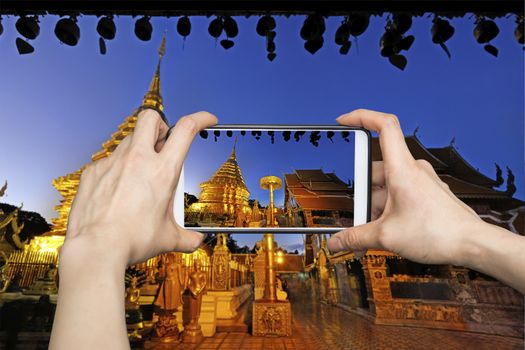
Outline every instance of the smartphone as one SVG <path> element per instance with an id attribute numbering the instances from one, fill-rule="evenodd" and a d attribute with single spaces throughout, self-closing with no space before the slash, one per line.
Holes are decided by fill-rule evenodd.
<path id="1" fill-rule="evenodd" d="M 193 141 L 182 170 L 174 200 L 174 216 L 179 225 L 202 232 L 245 233 L 332 233 L 344 228 L 366 223 L 370 218 L 371 154 L 371 135 L 366 129 L 338 126 L 310 125 L 220 125 L 200 132 Z"/>

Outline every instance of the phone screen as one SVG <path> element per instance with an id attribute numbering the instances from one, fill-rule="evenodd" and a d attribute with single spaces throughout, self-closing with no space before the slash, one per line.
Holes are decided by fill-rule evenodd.
<path id="1" fill-rule="evenodd" d="M 184 165 L 184 227 L 232 228 L 333 228 L 353 226 L 354 211 L 355 130 L 221 130 L 207 129 L 198 134 L 192 144 Z"/>

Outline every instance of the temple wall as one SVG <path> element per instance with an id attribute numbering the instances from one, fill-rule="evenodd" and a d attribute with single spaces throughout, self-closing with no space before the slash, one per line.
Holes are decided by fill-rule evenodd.
<path id="1" fill-rule="evenodd" d="M 371 314 L 377 324 L 401 325 L 469 331 L 517 337 L 524 337 L 524 302 L 523 295 L 498 281 L 474 280 L 469 279 L 469 270 L 461 267 L 442 266 L 441 277 L 400 275 L 389 276 L 385 256 L 366 256 L 362 261 Z M 352 301 L 356 299 L 352 294 L 351 283 L 344 279 L 342 268 L 336 267 L 340 301 L 345 307 L 356 308 Z"/>

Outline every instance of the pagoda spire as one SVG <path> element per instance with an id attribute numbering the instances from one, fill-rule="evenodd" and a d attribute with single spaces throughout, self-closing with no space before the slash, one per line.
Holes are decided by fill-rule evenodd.
<path id="1" fill-rule="evenodd" d="M 234 143 L 232 151 L 229 158 L 235 160 L 236 160 L 236 151 L 237 135 L 234 140 Z"/>
<path id="2" fill-rule="evenodd" d="M 162 59 L 165 53 L 166 37 L 164 33 L 158 52 L 159 56 L 157 66 L 154 75 L 152 79 L 148 90 L 144 97 L 141 107 L 153 107 L 158 110 L 162 112 L 164 108 L 160 88 L 160 67 Z"/>

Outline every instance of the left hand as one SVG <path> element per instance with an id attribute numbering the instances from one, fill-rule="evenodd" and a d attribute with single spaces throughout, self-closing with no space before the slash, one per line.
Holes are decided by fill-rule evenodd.
<path id="1" fill-rule="evenodd" d="M 217 124 L 217 118 L 208 112 L 200 112 L 180 118 L 166 141 L 168 127 L 155 110 L 147 109 L 139 113 L 134 132 L 125 138 L 111 155 L 90 165 L 83 171 L 79 187 L 71 209 L 65 242 L 62 248 L 61 259 L 83 259 L 84 254 L 76 254 L 75 246 L 94 247 L 101 253 L 93 258 L 117 260 L 120 265 L 137 263 L 164 252 L 172 251 L 191 252 L 198 248 L 203 238 L 202 234 L 184 229 L 176 223 L 173 214 L 173 206 L 174 194 L 185 157 L 196 134 L 201 130 Z"/>

